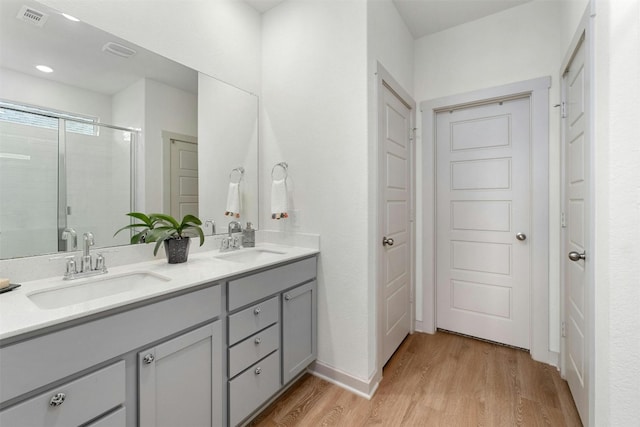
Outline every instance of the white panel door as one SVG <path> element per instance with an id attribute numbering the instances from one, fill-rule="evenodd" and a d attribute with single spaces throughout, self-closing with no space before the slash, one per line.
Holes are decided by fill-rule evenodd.
<path id="1" fill-rule="evenodd" d="M 572 61 L 564 77 L 566 115 L 564 119 L 565 145 L 565 215 L 566 219 L 565 246 L 567 252 L 572 252 L 576 255 L 584 254 L 587 247 L 588 233 L 587 218 L 589 202 L 588 193 L 589 148 L 585 136 L 586 125 L 585 104 L 585 51 L 583 42 L 578 48 Z M 586 330 L 588 324 L 586 316 L 587 311 L 586 296 L 585 265 L 590 259 L 578 257 L 574 262 L 568 256 L 565 260 L 565 332 L 566 336 L 565 357 L 565 375 L 584 425 L 588 425 L 588 359 L 589 355 L 586 337 L 590 336 Z"/>
<path id="2" fill-rule="evenodd" d="M 411 316 L 410 311 L 410 291 L 411 279 L 410 268 L 411 244 L 409 232 L 410 228 L 410 197 L 411 193 L 410 174 L 410 138 L 411 132 L 410 109 L 392 92 L 383 85 L 383 114 L 381 132 L 383 139 L 383 162 L 380 173 L 383 190 L 383 208 L 382 217 L 384 237 L 381 272 L 384 289 L 383 296 L 383 364 L 387 362 L 410 331 Z"/>
<path id="3" fill-rule="evenodd" d="M 526 349 L 530 348 L 530 237 L 530 99 L 527 97 L 448 111 L 440 112 L 436 115 L 437 191 L 437 246 L 436 259 L 437 327 Z"/>
<path id="4" fill-rule="evenodd" d="M 170 181 L 170 203 L 171 215 L 181 220 L 185 215 L 189 214 L 197 216 L 199 212 L 198 199 L 198 159 L 197 144 L 173 139 L 171 140 Z"/>

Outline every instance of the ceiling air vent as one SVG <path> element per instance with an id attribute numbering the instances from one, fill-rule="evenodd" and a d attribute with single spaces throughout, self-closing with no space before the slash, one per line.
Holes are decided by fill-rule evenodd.
<path id="1" fill-rule="evenodd" d="M 49 15 L 32 8 L 25 5 L 21 9 L 17 16 L 18 19 L 25 21 L 40 27 L 43 27 L 47 20 Z"/>
<path id="2" fill-rule="evenodd" d="M 121 57 L 128 58 L 136 54 L 136 51 L 123 45 L 113 42 L 108 42 L 103 46 L 102 50 L 104 51 Z"/>

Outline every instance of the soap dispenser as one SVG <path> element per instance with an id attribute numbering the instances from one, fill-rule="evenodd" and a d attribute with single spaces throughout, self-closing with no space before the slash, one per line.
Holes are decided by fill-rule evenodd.
<path id="1" fill-rule="evenodd" d="M 247 222 L 245 229 L 243 231 L 242 242 L 242 246 L 245 247 L 255 247 L 255 229 L 251 227 L 253 226 L 251 222 Z"/>

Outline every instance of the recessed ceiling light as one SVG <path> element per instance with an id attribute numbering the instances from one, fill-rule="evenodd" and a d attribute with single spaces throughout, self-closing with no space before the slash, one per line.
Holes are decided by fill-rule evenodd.
<path id="1" fill-rule="evenodd" d="M 78 22 L 81 21 L 77 18 L 73 16 L 69 15 L 65 13 L 62 13 L 62 17 L 63 16 L 67 19 L 74 22 Z"/>
<path id="2" fill-rule="evenodd" d="M 53 72 L 53 69 L 45 65 L 37 65 L 36 68 L 40 71 L 45 73 L 49 73 Z"/>

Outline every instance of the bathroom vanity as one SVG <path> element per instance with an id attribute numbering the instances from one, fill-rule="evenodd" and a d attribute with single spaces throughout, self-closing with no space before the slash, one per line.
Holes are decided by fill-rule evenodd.
<path id="1" fill-rule="evenodd" d="M 0 296 L 0 426 L 172 426 L 181 425 L 214 426 L 237 425 L 246 422 L 301 374 L 316 357 L 316 250 L 287 249 L 261 260 L 258 256 L 243 262 L 222 260 L 207 252 L 193 256 L 186 265 L 172 268 L 158 262 L 127 266 L 130 271 L 155 271 L 171 279 L 153 287 L 149 294 L 123 294 L 49 310 L 30 308 L 32 315 L 25 313 L 25 327 L 18 327 L 19 319 L 5 322 L 10 314 L 16 316 L 21 303 L 24 309 L 41 284 L 24 284 L 20 294 Z M 108 301 L 107 305 L 99 309 L 101 302 Z M 36 310 L 42 311 L 39 319 Z"/>

